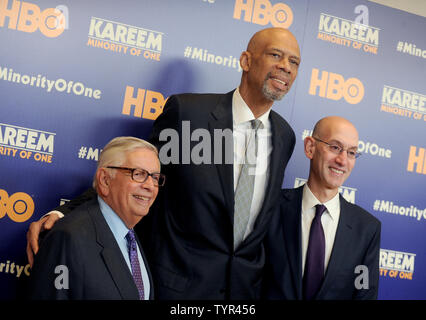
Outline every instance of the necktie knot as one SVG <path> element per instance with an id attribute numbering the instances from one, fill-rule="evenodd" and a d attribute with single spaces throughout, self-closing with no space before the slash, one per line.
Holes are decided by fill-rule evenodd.
<path id="1" fill-rule="evenodd" d="M 315 218 L 321 218 L 322 214 L 328 209 L 323 205 L 321 204 L 318 204 L 314 207 L 316 207 Z"/>
<path id="2" fill-rule="evenodd" d="M 252 130 L 253 128 L 256 132 L 259 128 L 263 128 L 263 123 L 260 121 L 262 120 L 256 119 L 252 120 L 251 119 Z"/>
<path id="3" fill-rule="evenodd" d="M 128 244 L 129 250 L 134 251 L 136 250 L 136 240 L 134 230 L 129 230 L 129 231 L 126 235 L 126 239 Z"/>
<path id="4" fill-rule="evenodd" d="M 134 230 L 128 230 L 130 231 L 126 234 L 126 238 L 128 242 L 132 242 L 136 240 Z"/>

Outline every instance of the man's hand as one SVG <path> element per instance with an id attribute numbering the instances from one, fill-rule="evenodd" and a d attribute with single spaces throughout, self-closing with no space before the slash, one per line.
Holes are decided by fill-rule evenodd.
<path id="1" fill-rule="evenodd" d="M 37 221 L 31 223 L 29 229 L 27 233 L 27 247 L 26 249 L 28 261 L 32 269 L 34 261 L 34 255 L 38 253 L 39 248 L 38 241 L 40 233 L 46 230 L 50 230 L 56 222 L 60 218 L 57 214 L 53 213 L 43 217 Z"/>

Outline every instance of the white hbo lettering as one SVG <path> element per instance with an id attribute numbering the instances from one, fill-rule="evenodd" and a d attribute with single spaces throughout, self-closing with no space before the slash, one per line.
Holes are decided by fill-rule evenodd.
<path id="1" fill-rule="evenodd" d="M 358 146 L 358 151 L 362 153 L 370 154 L 374 156 L 379 156 L 387 158 L 391 158 L 392 152 L 390 149 L 383 148 L 374 143 L 366 142 L 366 143 L 360 140 Z"/>

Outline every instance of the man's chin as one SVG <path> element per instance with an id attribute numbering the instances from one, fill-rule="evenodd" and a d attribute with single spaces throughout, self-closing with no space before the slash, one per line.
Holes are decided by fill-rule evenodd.
<path id="1" fill-rule="evenodd" d="M 286 94 L 281 94 L 283 95 L 265 95 L 266 98 L 271 101 L 281 101 L 285 95 Z"/>
<path id="2" fill-rule="evenodd" d="M 271 101 L 278 101 L 282 100 L 284 96 L 285 96 L 287 92 L 273 92 L 273 91 L 266 88 L 263 89 L 263 94 L 265 98 Z"/>

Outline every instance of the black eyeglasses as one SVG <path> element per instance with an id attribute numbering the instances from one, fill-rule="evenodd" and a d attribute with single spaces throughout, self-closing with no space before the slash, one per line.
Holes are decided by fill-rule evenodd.
<path id="1" fill-rule="evenodd" d="M 362 154 L 352 149 L 344 149 L 343 147 L 336 144 L 331 144 L 320 139 L 315 137 L 311 137 L 314 139 L 327 145 L 329 150 L 333 153 L 335 154 L 339 154 L 346 150 L 347 154 L 347 155 L 349 159 L 355 159 L 357 158 Z"/>
<path id="2" fill-rule="evenodd" d="M 163 186 L 165 183 L 166 177 L 164 174 L 158 173 L 150 173 L 144 169 L 138 168 L 117 167 L 115 166 L 108 166 L 105 168 L 124 170 L 129 171 L 131 172 L 131 176 L 134 181 L 139 183 L 143 183 L 147 180 L 149 176 L 151 176 L 153 180 L 155 186 Z"/>

